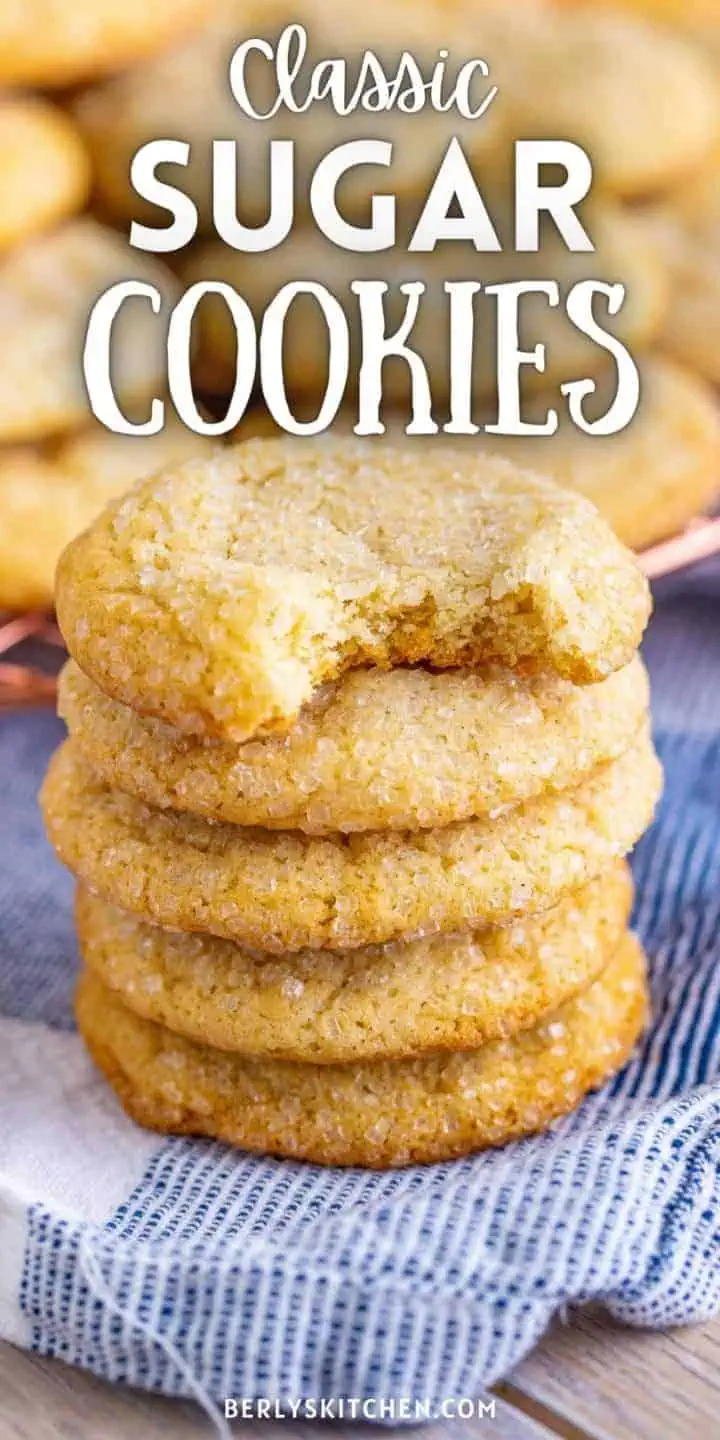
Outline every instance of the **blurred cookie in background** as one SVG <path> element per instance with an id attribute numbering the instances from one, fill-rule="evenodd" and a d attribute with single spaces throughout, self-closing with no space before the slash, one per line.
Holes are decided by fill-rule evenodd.
<path id="1" fill-rule="evenodd" d="M 612 0 L 619 9 L 683 31 L 720 59 L 720 10 L 716 0 Z M 577 5 L 578 0 L 560 0 L 570 6 Z M 588 0 L 582 0 L 586 5 Z"/>
<path id="2" fill-rule="evenodd" d="M 238 211 L 244 224 L 264 222 L 269 212 L 269 142 L 275 138 L 295 141 L 295 193 L 297 214 L 309 211 L 309 183 L 316 164 L 332 148 L 347 141 L 371 138 L 390 140 L 395 146 L 392 170 L 359 169 L 341 187 L 342 212 L 348 219 L 366 213 L 372 188 L 404 196 L 421 194 L 455 133 L 473 158 L 482 158 L 494 150 L 502 127 L 500 107 L 492 106 L 479 121 L 465 120 L 454 111 L 443 116 L 429 108 L 410 116 L 399 111 L 337 115 L 326 102 L 315 102 L 305 114 L 294 114 L 285 107 L 269 122 L 253 120 L 236 104 L 229 82 L 229 64 L 236 46 L 251 34 L 273 39 L 289 20 L 306 24 L 310 37 L 309 65 L 326 56 L 357 57 L 365 46 L 387 47 L 389 57 L 406 46 L 432 60 L 453 32 L 452 15 L 432 5 L 410 7 L 398 0 L 369 23 L 336 9 L 331 12 L 307 1 L 287 8 L 235 0 L 189 41 L 77 97 L 73 111 L 92 154 L 97 198 L 104 214 L 112 220 L 167 224 L 167 214 L 136 194 L 130 183 L 130 163 L 140 146 L 159 137 L 190 142 L 191 152 L 187 167 L 163 167 L 162 176 L 191 196 L 199 211 L 199 233 L 212 234 L 212 142 L 217 139 L 238 140 Z M 270 109 L 276 96 L 272 67 L 262 58 L 247 66 L 249 93 L 256 108 Z M 462 39 L 468 56 L 483 43 L 482 10 L 473 36 L 463 26 Z M 308 80 L 298 82 L 298 97 L 304 97 Z"/>
<path id="3" fill-rule="evenodd" d="M 134 278 L 154 284 L 165 300 L 165 314 L 180 292 L 170 272 L 155 260 L 131 251 L 119 236 L 85 215 L 10 251 L 0 262 L 0 314 L 2 318 L 2 346 L 0 350 L 0 443 L 33 441 L 86 424 L 91 415 L 82 374 L 82 355 L 88 316 L 96 299 L 115 283 Z M 163 389 L 166 364 L 164 317 L 154 315 L 146 298 L 133 298 L 125 302 L 112 330 L 112 368 L 115 393 L 120 404 L 141 404 Z"/>
<path id="4" fill-rule="evenodd" d="M 648 236 L 670 275 L 670 301 L 659 343 L 663 350 L 716 385 L 720 385 L 720 184 L 720 151 L 718 147 L 709 163 L 659 205 L 647 211 L 644 218 Z"/>
<path id="5" fill-rule="evenodd" d="M 715 384 L 720 384 L 720 347 L 717 340 L 720 327 L 720 268 L 717 245 L 691 234 L 667 215 L 658 215 L 652 221 L 653 237 L 671 272 L 673 298 L 659 342 L 663 350 Z"/>
<path id="6" fill-rule="evenodd" d="M 618 315 L 606 321 L 598 306 L 598 321 L 627 345 L 642 348 L 650 343 L 661 326 L 667 301 L 665 272 L 642 228 L 616 206 L 601 201 L 586 214 L 586 224 L 596 247 L 594 253 L 570 253 L 555 230 L 535 254 L 477 253 L 471 245 L 442 245 L 429 254 L 407 254 L 403 246 L 381 254 L 354 254 L 332 245 L 316 230 L 298 231 L 292 242 L 264 256 L 262 264 L 218 242 L 198 246 L 180 269 L 184 282 L 227 281 L 249 302 L 257 321 L 282 285 L 298 280 L 322 283 L 339 301 L 349 322 L 351 351 L 349 392 L 356 388 L 361 343 L 358 299 L 350 283 L 364 279 L 383 280 L 391 287 L 385 297 L 386 331 L 392 335 L 402 320 L 408 298 L 398 288 L 404 282 L 421 281 L 426 285 L 409 342 L 425 361 L 435 401 L 447 400 L 450 383 L 450 341 L 449 300 L 443 285 L 448 281 L 477 281 L 489 285 L 511 282 L 556 279 L 564 296 L 575 282 L 592 278 L 626 285 L 626 300 Z M 552 309 L 544 295 L 530 293 L 521 299 L 520 335 L 524 349 L 543 341 L 547 349 L 547 367 L 538 384 L 558 383 L 601 371 L 609 362 L 608 351 L 594 344 L 569 319 L 562 305 Z M 328 329 L 316 299 L 302 295 L 294 301 L 287 318 L 283 361 L 287 395 L 322 399 L 328 375 Z M 198 333 L 197 376 L 201 387 L 219 396 L 232 390 L 237 360 L 235 330 L 225 300 L 212 294 L 203 298 L 197 311 Z M 475 298 L 476 326 L 472 386 L 475 399 L 492 395 L 497 387 L 496 298 L 482 294 Z M 389 403 L 405 404 L 409 394 L 409 370 L 404 360 L 389 359 L 383 366 L 383 393 Z"/>
<path id="7" fill-rule="evenodd" d="M 571 138 L 586 147 L 594 162 L 596 184 L 631 200 L 667 188 L 705 159 L 720 132 L 720 92 L 715 66 L 682 37 L 600 5 L 586 4 L 571 8 L 551 5 L 525 32 L 525 39 L 514 48 L 512 82 L 506 98 L 513 112 L 513 132 L 520 138 L 534 136 Z"/>
<path id="8" fill-rule="evenodd" d="M 642 366 L 642 397 L 638 414 L 625 430 L 614 436 L 585 435 L 566 418 L 554 437 L 477 437 L 481 444 L 499 451 L 518 464 L 535 469 L 564 486 L 579 491 L 592 500 L 623 541 L 639 551 L 682 530 L 693 517 L 709 509 L 720 493 L 720 407 L 712 390 L 692 374 L 657 356 L 647 357 Z M 556 398 L 536 396 L 537 418 L 544 419 L 550 405 L 557 405 Z M 606 396 L 592 407 L 602 414 L 612 396 Z"/>
<path id="9" fill-rule="evenodd" d="M 720 67 L 720 13 L 715 6 L 713 16 L 707 20 L 699 20 L 690 24 L 689 32 L 700 47 L 706 51 Z"/>
<path id="10" fill-rule="evenodd" d="M 139 197 L 130 183 L 130 162 L 141 145 L 158 138 L 187 140 L 192 146 L 191 164 L 181 169 L 165 168 L 162 173 L 191 196 L 202 212 L 204 227 L 211 227 L 209 156 L 213 139 L 235 135 L 243 140 L 242 171 L 243 211 L 257 218 L 264 194 L 266 168 L 264 146 L 248 151 L 244 142 L 265 129 L 244 118 L 233 100 L 228 77 L 229 60 L 243 30 L 232 15 L 221 11 L 221 18 L 212 20 L 190 39 L 80 95 L 74 103 L 74 113 L 92 155 L 96 199 L 104 216 L 123 224 L 133 219 L 160 224 L 167 223 L 167 214 Z"/>
<path id="11" fill-rule="evenodd" d="M 162 467 L 211 452 L 211 443 L 193 434 L 169 413 L 164 430 L 156 436 L 117 436 L 96 424 L 67 439 L 38 446 L 8 447 L 0 450 L 0 609 L 48 609 L 52 607 L 55 565 L 64 547 L 94 519 L 107 502 Z"/>
<path id="12" fill-rule="evenodd" d="M 10 247 L 81 209 L 87 200 L 90 183 L 90 162 L 81 137 L 71 118 L 58 108 L 39 97 L 23 96 L 5 96 L 0 99 L 0 251 Z"/>
<path id="13" fill-rule="evenodd" d="M 247 224 L 265 220 L 269 210 L 268 144 L 275 137 L 296 142 L 296 197 L 298 210 L 307 209 L 309 179 L 318 160 L 334 146 L 352 139 L 385 138 L 396 145 L 391 173 L 362 170 L 342 185 L 342 212 L 349 218 L 366 211 L 371 187 L 405 197 L 423 193 L 452 135 L 457 134 L 473 163 L 491 166 L 502 140 L 514 135 L 572 138 L 589 147 L 601 186 L 631 198 L 662 189 L 703 159 L 720 128 L 720 98 L 712 67 L 682 40 L 607 8 L 585 7 L 575 13 L 535 1 L 523 4 L 521 14 L 495 3 L 425 4 L 421 7 L 397 0 L 369 16 L 343 5 L 331 11 L 312 0 L 285 7 L 281 0 L 268 8 L 250 0 L 229 0 L 203 29 L 185 42 L 78 97 L 74 111 L 92 154 L 97 198 L 109 219 L 166 223 L 166 214 L 135 194 L 129 180 L 131 159 L 141 145 L 158 137 L 184 140 L 192 145 L 189 165 L 162 173 L 191 195 L 199 211 L 201 235 L 212 231 L 211 146 L 213 139 L 234 138 L 240 142 L 238 185 L 241 217 Z M 450 74 L 465 59 L 480 55 L 488 61 L 499 96 L 478 121 L 427 109 L 411 116 L 398 112 L 337 116 L 327 103 L 316 103 L 302 116 L 283 108 L 274 120 L 258 123 L 242 113 L 229 88 L 229 62 L 236 45 L 251 33 L 273 38 L 288 20 L 305 23 L 310 37 L 309 63 L 327 56 L 358 57 L 366 47 L 375 49 L 390 68 L 405 47 L 429 66 L 447 49 Z M 258 58 L 248 66 L 248 87 L 258 107 L 270 108 L 275 97 L 272 67 Z M 306 78 L 297 85 L 301 96 L 307 87 Z"/>
<path id="14" fill-rule="evenodd" d="M 167 45 L 212 13 L 214 7 L 210 0 L 5 0 L 0 9 L 0 84 L 49 88 L 73 85 L 131 64 Z"/>
<path id="15" fill-rule="evenodd" d="M 703 165 L 664 198 L 669 212 L 694 235 L 700 238 L 715 239 L 717 259 L 720 267 L 720 142 Z"/>
<path id="16" fill-rule="evenodd" d="M 496 123 L 514 138 L 571 138 L 587 148 L 595 163 L 595 183 L 610 192 L 631 199 L 666 188 L 704 159 L 720 131 L 720 93 L 715 67 L 682 37 L 639 16 L 625 15 L 613 2 L 528 0 L 513 6 L 501 0 L 441 0 L 422 7 L 425 33 L 454 57 L 484 56 L 500 92 L 494 107 Z M 404 35 L 405 45 L 413 50 L 413 27 L 408 6 L 396 0 L 372 15 L 345 5 L 333 17 L 333 27 L 348 49 L 360 39 L 371 46 L 376 34 Z M 694 0 L 705 7 L 720 29 L 716 0 Z M 322 0 L 305 0 L 305 11 L 322 10 Z"/>
<path id="17" fill-rule="evenodd" d="M 689 22 L 702 23 L 710 23 L 717 18 L 717 0 L 612 0 L 612 4 L 618 9 L 645 16 L 655 21 L 672 24 Z M 564 0 L 570 4 L 588 4 L 588 0 Z"/>

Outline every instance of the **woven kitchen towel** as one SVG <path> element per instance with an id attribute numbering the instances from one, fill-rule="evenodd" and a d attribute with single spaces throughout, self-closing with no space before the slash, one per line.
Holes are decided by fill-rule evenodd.
<path id="1" fill-rule="evenodd" d="M 61 727 L 42 714 L 0 720 L 0 1334 L 43 1354 L 59 1356 L 111 1379 L 201 1399 L 223 1432 L 222 1398 L 411 1402 L 423 1416 L 453 1397 L 474 1396 L 511 1371 L 562 1306 L 596 1300 L 626 1324 L 662 1327 L 706 1319 L 720 1308 L 720 586 L 712 574 L 661 603 L 646 646 L 655 682 L 656 729 L 669 780 L 661 817 L 637 853 L 638 927 L 651 955 L 655 1021 L 649 1038 L 621 1078 L 547 1136 L 465 1161 L 389 1174 L 335 1171 L 247 1156 L 219 1145 L 151 1137 L 127 1121 L 72 1034 L 70 995 L 75 958 L 70 915 L 70 885 L 44 841 L 33 797 Z"/>

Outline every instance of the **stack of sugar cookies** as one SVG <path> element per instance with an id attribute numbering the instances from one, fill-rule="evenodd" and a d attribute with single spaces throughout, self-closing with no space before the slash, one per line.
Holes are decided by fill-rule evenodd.
<path id="1" fill-rule="evenodd" d="M 648 614 L 647 588 L 634 561 L 587 501 L 500 459 L 337 439 L 315 442 L 254 440 L 162 473 L 113 504 L 65 553 L 58 576 L 58 614 L 72 658 L 62 678 L 61 705 L 71 736 L 52 761 L 42 803 L 52 843 L 80 881 L 77 918 L 84 969 L 77 998 L 80 1032 L 130 1114 L 155 1129 L 217 1136 L 245 1148 L 326 1163 L 384 1166 L 452 1157 L 544 1128 L 617 1070 L 631 1052 L 646 1016 L 645 961 L 627 927 L 632 889 L 624 858 L 651 820 L 661 781 L 648 730 L 646 677 L 636 651 Z"/>

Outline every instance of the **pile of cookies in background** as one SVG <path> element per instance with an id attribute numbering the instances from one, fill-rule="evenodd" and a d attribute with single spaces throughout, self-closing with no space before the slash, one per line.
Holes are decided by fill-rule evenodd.
<path id="1" fill-rule="evenodd" d="M 81 358 L 87 316 L 96 298 L 112 283 L 135 276 L 153 281 L 170 302 L 180 293 L 177 281 L 164 266 L 129 249 L 124 236 L 89 213 L 93 177 L 90 152 L 72 114 L 69 89 L 155 54 L 207 16 L 206 0 L 157 0 L 141 5 L 99 0 L 78 16 L 71 7 L 39 0 L 24 4 L 3 6 L 0 21 L 0 301 L 2 344 L 0 352 L 0 610 L 51 609 L 54 567 L 61 548 L 109 498 L 161 464 L 195 452 L 202 443 L 172 420 L 162 435 L 140 442 L 110 435 L 93 420 L 84 389 Z M 114 355 L 114 379 L 120 403 L 144 417 L 151 397 L 161 388 L 165 369 L 164 340 L 149 309 L 140 303 L 121 318 Z"/>
<path id="2" fill-rule="evenodd" d="M 81 1034 L 131 1116 L 155 1129 L 217 1137 L 249 1149 L 333 1164 L 381 1167 L 449 1158 L 542 1130 L 625 1063 L 648 1015 L 645 958 L 627 926 L 633 891 L 624 858 L 651 821 L 661 772 L 649 737 L 647 677 L 636 651 L 649 613 L 649 589 L 634 560 L 587 501 L 501 459 L 393 449 L 371 441 L 251 439 L 151 478 L 117 501 L 65 552 L 58 571 L 57 613 L 73 659 L 62 676 L 60 708 L 71 734 L 51 763 L 41 799 L 51 842 L 78 879 L 77 927 L 84 968 L 76 1004 Z"/>
<path id="3" fill-rule="evenodd" d="M 480 277 L 488 281 L 552 274 L 565 288 L 586 273 L 626 283 L 629 297 L 614 329 L 641 359 L 646 393 L 640 417 L 620 438 L 592 442 L 565 427 L 555 439 L 521 442 L 510 455 L 589 494 L 627 542 L 640 549 L 673 532 L 714 501 L 720 475 L 716 385 L 720 380 L 718 226 L 720 179 L 720 24 L 713 1 L 639 0 L 620 7 L 534 0 L 515 6 L 482 0 L 390 0 L 366 14 L 357 6 L 196 0 L 96 1 L 79 22 L 70 6 L 29 0 L 0 15 L 0 182 L 4 206 L 0 222 L 0 610 L 52 609 L 54 564 L 63 546 L 115 494 L 162 464 L 208 447 L 170 418 L 163 434 L 149 440 L 111 436 L 91 420 L 79 362 L 86 316 L 97 294 L 118 278 L 152 279 L 172 302 L 183 283 L 205 276 L 229 280 L 259 309 L 286 278 L 319 276 L 346 302 L 351 280 L 365 273 L 428 280 L 428 296 L 416 333 L 441 408 L 446 359 L 443 278 Z M 445 245 L 433 255 L 353 256 L 329 247 L 309 221 L 280 249 L 258 259 L 231 251 L 210 238 L 209 149 L 212 138 L 235 136 L 241 141 L 240 214 L 249 224 L 263 220 L 267 199 L 266 146 L 274 131 L 242 117 L 230 94 L 226 66 L 235 43 L 245 35 L 276 30 L 288 17 L 306 22 L 318 55 L 348 53 L 370 46 L 391 56 L 408 44 L 416 54 L 488 55 L 501 96 L 478 125 L 428 112 L 412 117 L 350 117 L 352 134 L 380 134 L 396 143 L 391 185 L 410 218 L 419 208 L 451 132 L 457 133 L 483 182 L 497 170 L 498 189 L 513 136 L 575 137 L 594 158 L 597 194 L 587 222 L 598 247 L 595 256 L 571 256 L 551 237 L 538 256 L 477 256 L 470 246 Z M 181 276 L 125 244 L 130 218 L 148 215 L 128 184 L 131 156 L 145 140 L 175 136 L 191 141 L 194 158 L 181 179 L 201 208 L 200 235 L 177 266 Z M 140 301 L 115 329 L 115 383 L 121 405 L 145 418 L 151 395 L 162 392 L 165 365 L 163 328 Z M 603 357 L 543 305 L 526 313 L 530 336 L 548 343 L 548 365 L 535 404 L 556 404 L 561 381 L 596 370 Z M 324 334 L 300 304 L 288 334 L 286 376 L 290 404 L 314 414 L 323 388 Z M 236 362 L 228 317 L 209 300 L 200 311 L 196 381 L 221 414 Z M 338 119 L 315 106 L 305 117 L 280 116 L 279 133 L 297 141 L 301 181 L 328 147 L 345 138 Z M 408 390 L 405 372 L 385 366 L 387 428 L 393 432 Z M 482 351 L 474 375 L 475 406 L 492 414 L 494 357 Z M 362 173 L 341 196 L 347 216 L 366 216 L 367 196 Z M 259 408 L 246 419 L 243 434 L 267 431 L 267 417 Z"/>
<path id="4" fill-rule="evenodd" d="M 479 124 L 431 113 L 344 121 L 315 107 L 304 117 L 282 116 L 281 134 L 297 139 L 302 203 L 303 179 L 329 144 L 367 134 L 393 139 L 396 153 L 387 186 L 399 196 L 409 234 L 451 133 L 458 134 L 487 194 L 496 183 L 495 219 L 509 219 L 507 175 L 516 136 L 572 137 L 586 146 L 594 161 L 596 198 L 586 219 L 598 253 L 571 256 L 551 234 L 537 256 L 477 255 L 469 245 L 442 244 L 433 256 L 407 255 L 403 244 L 388 254 L 351 255 L 330 245 L 308 218 L 284 245 L 256 261 L 211 238 L 208 149 L 213 135 L 237 135 L 241 141 L 241 213 L 250 224 L 267 215 L 265 148 L 272 129 L 240 118 L 225 76 L 237 26 L 238 7 L 231 5 L 200 39 L 83 96 L 75 110 L 93 156 L 98 196 L 106 214 L 126 225 L 139 207 L 127 181 L 130 158 L 140 144 L 158 135 L 197 138 L 188 187 L 200 209 L 200 235 L 178 266 L 185 284 L 206 278 L 230 281 L 259 314 L 284 282 L 318 278 L 340 297 L 352 322 L 358 311 L 349 287 L 352 278 L 385 278 L 395 290 L 400 280 L 424 279 L 428 288 L 411 340 L 426 360 L 438 413 L 446 400 L 448 325 L 443 279 L 482 278 L 487 283 L 552 275 L 565 292 L 575 280 L 592 275 L 625 283 L 629 297 L 612 330 L 641 358 L 646 396 L 640 418 L 622 438 L 591 442 L 566 425 L 552 442 L 543 438 L 517 450 L 519 460 L 585 491 L 601 508 L 626 541 L 640 549 L 662 539 L 711 504 L 720 487 L 720 437 L 716 399 L 706 382 L 715 378 L 702 353 L 716 354 L 709 317 L 718 280 L 714 246 L 708 241 L 692 285 L 707 288 L 699 324 L 690 287 L 678 283 L 664 230 L 686 187 L 713 190 L 720 132 L 720 65 L 708 49 L 678 28 L 600 4 L 570 5 L 531 0 L 519 7 L 478 0 L 409 5 L 399 0 L 363 16 L 355 6 L 324 7 L 306 0 L 291 13 L 307 22 L 317 54 L 355 53 L 368 44 L 394 55 L 412 37 L 413 53 L 487 54 L 501 96 Z M 558 401 L 562 381 L 600 372 L 607 355 L 579 340 L 568 321 L 541 301 L 526 302 L 527 349 L 540 338 L 547 342 L 547 366 L 535 404 L 542 413 Z M 290 317 L 283 363 L 289 401 L 300 415 L 317 414 L 326 375 L 327 341 L 324 323 L 313 301 L 299 301 Z M 199 313 L 198 384 L 221 414 L 235 374 L 237 342 L 224 304 L 208 299 Z M 385 422 L 391 434 L 404 423 L 408 388 L 406 368 L 389 362 L 384 366 Z M 485 337 L 473 371 L 475 412 L 492 418 L 496 359 Z M 342 214 L 363 224 L 367 215 L 367 181 L 361 172 L 341 193 Z M 493 303 L 484 296 L 478 303 L 481 335 L 493 334 Z M 268 417 L 259 409 L 246 420 L 242 433 L 264 432 Z M 352 392 L 336 427 L 347 431 L 353 423 Z M 676 342 L 677 317 L 694 338 L 685 346 Z"/>

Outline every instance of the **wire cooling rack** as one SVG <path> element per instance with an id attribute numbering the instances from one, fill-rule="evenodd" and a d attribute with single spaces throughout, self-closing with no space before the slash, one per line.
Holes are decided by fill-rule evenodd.
<path id="1" fill-rule="evenodd" d="M 55 673 L 64 654 L 62 637 L 52 617 L 39 613 L 9 614 L 0 612 L 0 712 L 41 705 L 54 706 L 56 695 Z M 26 656 L 28 649 L 32 649 L 33 655 L 32 663 L 28 663 Z M 19 649 L 22 645 L 22 662 L 19 657 Z"/>
<path id="2" fill-rule="evenodd" d="M 0 712 L 39 706 L 54 706 L 56 697 L 56 674 L 64 654 L 62 637 L 52 616 L 36 612 L 14 614 L 0 613 Z M 699 562 L 720 554 L 720 516 L 694 521 L 684 532 L 641 553 L 639 559 L 646 574 L 653 581 L 689 568 Z M 28 649 L 32 652 L 32 659 L 27 659 Z"/>

